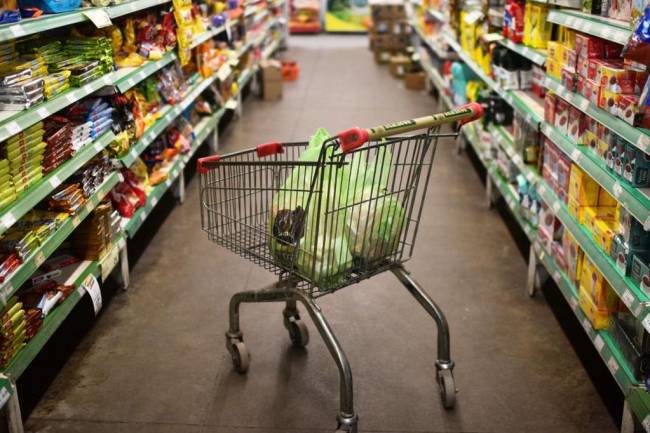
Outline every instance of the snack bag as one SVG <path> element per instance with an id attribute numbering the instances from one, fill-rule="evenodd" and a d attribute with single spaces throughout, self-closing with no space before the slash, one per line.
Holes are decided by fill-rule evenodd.
<path id="1" fill-rule="evenodd" d="M 285 180 L 282 190 L 276 193 L 272 201 L 269 225 L 270 230 L 269 248 L 278 261 L 286 265 L 291 265 L 295 254 L 297 270 L 323 288 L 337 285 L 350 269 L 353 263 L 344 231 L 345 221 L 345 196 L 340 194 L 339 187 L 347 170 L 345 166 L 328 165 L 321 169 L 316 182 L 316 189 L 323 180 L 323 191 L 319 210 L 317 194 L 309 198 L 309 191 L 318 167 L 314 166 L 296 166 Z M 329 136 L 326 130 L 320 128 L 311 139 L 308 148 L 299 156 L 299 162 L 318 161 L 322 150 L 322 146 Z M 327 161 L 333 155 L 325 155 Z"/>

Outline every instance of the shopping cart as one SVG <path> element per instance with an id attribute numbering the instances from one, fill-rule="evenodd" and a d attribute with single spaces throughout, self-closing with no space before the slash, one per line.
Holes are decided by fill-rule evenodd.
<path id="1" fill-rule="evenodd" d="M 240 303 L 269 302 L 285 302 L 284 323 L 294 346 L 305 347 L 310 336 L 297 307 L 297 301 L 304 305 L 336 363 L 340 374 L 340 412 L 337 418 L 339 432 L 357 432 L 358 416 L 354 413 L 352 375 L 348 360 L 315 299 L 385 271 L 391 271 L 434 319 L 438 327 L 436 371 L 444 408 L 454 407 L 456 390 L 452 372 L 454 365 L 450 357 L 449 329 L 442 311 L 402 265 L 412 256 L 438 138 L 455 137 L 457 133 L 440 133 L 441 124 L 456 122 L 463 123 L 479 118 L 483 110 L 479 104 L 474 103 L 448 112 L 369 129 L 352 128 L 326 140 L 318 148 L 306 143 L 268 143 L 246 150 L 203 158 L 198 161 L 201 199 L 201 224 L 209 239 L 278 275 L 278 280 L 265 288 L 237 293 L 230 300 L 226 345 L 237 373 L 245 373 L 249 367 L 250 355 L 244 343 L 239 321 Z M 393 137 L 417 130 L 427 130 L 417 135 Z"/>

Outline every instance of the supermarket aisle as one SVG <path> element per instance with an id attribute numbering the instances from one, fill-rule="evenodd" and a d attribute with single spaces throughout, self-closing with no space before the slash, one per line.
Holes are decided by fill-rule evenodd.
<path id="1" fill-rule="evenodd" d="M 408 266 L 445 310 L 451 323 L 459 402 L 456 411 L 446 414 L 439 403 L 433 365 L 435 344 L 432 322 L 391 275 L 383 275 L 319 301 L 349 356 L 355 379 L 357 408 L 362 432 L 610 432 L 617 431 L 579 362 L 543 299 L 530 300 L 523 294 L 526 266 L 500 217 L 483 205 L 484 190 L 468 160 L 454 154 L 451 142 L 443 142 L 439 150 L 416 254 Z M 187 202 L 173 211 L 133 271 L 130 292 L 117 296 L 70 360 L 28 422 L 30 432 L 198 432 L 241 433 L 245 432 L 332 433 L 337 410 L 338 383 L 337 370 L 311 324 L 312 338 L 307 352 L 292 349 L 282 322 L 281 305 L 243 306 L 242 322 L 247 344 L 253 355 L 248 376 L 234 374 L 223 344 L 229 294 L 245 288 L 254 288 L 270 281 L 272 276 L 207 242 L 199 228 L 197 180 L 189 184 Z M 266 103 L 248 99 L 243 119 L 232 125 L 222 139 L 223 152 L 272 140 L 306 139 L 320 125 L 334 131 L 357 124 L 364 126 L 425 114 L 435 109 L 430 96 L 404 91 L 385 68 L 376 67 L 363 37 L 321 37 L 292 38 L 290 55 L 301 63 L 302 79 L 286 87 L 282 102 Z"/>

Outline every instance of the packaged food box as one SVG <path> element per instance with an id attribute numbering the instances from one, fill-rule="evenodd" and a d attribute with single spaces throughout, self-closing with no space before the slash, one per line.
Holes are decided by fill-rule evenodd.
<path id="1" fill-rule="evenodd" d="M 615 116 L 617 115 L 618 111 L 619 102 L 622 96 L 621 94 L 604 88 L 601 88 L 599 101 L 598 106 L 602 109 Z"/>
<path id="2" fill-rule="evenodd" d="M 576 165 L 572 165 L 569 183 L 569 197 L 575 200 L 580 206 L 593 206 L 597 205 L 599 191 L 599 187 L 597 183 Z"/>
<path id="3" fill-rule="evenodd" d="M 623 170 L 623 178 L 633 186 L 636 187 L 645 187 L 650 186 L 650 156 L 639 149 L 635 146 L 629 144 L 625 149 L 625 162 Z"/>
<path id="4" fill-rule="evenodd" d="M 610 314 L 606 311 L 602 311 L 597 308 L 587 291 L 581 287 L 578 289 L 578 301 L 581 309 L 591 324 L 594 329 L 599 330 L 608 328 L 610 323 Z"/>
<path id="5" fill-rule="evenodd" d="M 566 271 L 569 278 L 574 285 L 577 285 L 581 272 L 582 262 L 584 254 L 582 250 L 575 239 L 568 230 L 564 230 L 562 242 L 563 246 L 564 254 L 567 266 Z"/>
<path id="6" fill-rule="evenodd" d="M 555 125 L 563 134 L 567 134 L 567 129 L 569 118 L 569 103 L 558 97 L 556 104 L 555 113 Z"/>

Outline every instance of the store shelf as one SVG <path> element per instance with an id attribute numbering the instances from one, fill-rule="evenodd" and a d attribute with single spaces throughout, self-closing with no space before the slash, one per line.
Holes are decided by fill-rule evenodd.
<path id="1" fill-rule="evenodd" d="M 114 73 L 114 85 L 121 94 L 132 88 L 146 78 L 157 72 L 178 58 L 177 57 L 176 53 L 172 51 L 169 52 L 165 53 L 161 59 L 156 61 L 149 61 L 138 67 L 128 68 L 121 68 Z"/>
<path id="2" fill-rule="evenodd" d="M 550 9 L 548 16 L 548 21 L 560 25 L 588 34 L 621 44 L 626 44 L 632 33 L 628 23 L 605 18 L 595 15 L 588 14 L 573 10 L 561 9 Z"/>
<path id="3" fill-rule="evenodd" d="M 210 77 L 198 80 L 191 86 L 186 95 L 180 103 L 175 105 L 168 105 L 161 109 L 160 117 L 149 127 L 135 144 L 130 149 L 128 153 L 120 158 L 122 162 L 126 167 L 130 167 L 144 150 L 164 131 L 169 127 L 184 110 L 188 108 L 201 93 L 218 78 L 220 71 L 225 68 L 223 67 Z"/>
<path id="4" fill-rule="evenodd" d="M 489 77 L 481 67 L 474 62 L 466 52 L 464 52 L 458 42 L 454 40 L 452 35 L 445 33 L 445 40 L 453 50 L 457 52 L 461 60 L 467 64 L 479 77 L 483 81 L 494 91 L 510 105 L 530 124 L 537 128 L 544 119 L 544 110 L 542 102 L 527 92 L 518 90 L 514 91 L 509 90 L 505 90 L 498 85 L 493 79 Z"/>
<path id="5" fill-rule="evenodd" d="M 269 44 L 262 52 L 261 57 L 262 59 L 266 59 L 270 58 L 275 51 L 279 48 L 279 40 L 275 40 Z"/>
<path id="6" fill-rule="evenodd" d="M 442 102 L 446 108 L 452 108 L 454 105 L 450 98 L 448 94 L 447 94 L 449 90 L 444 80 L 437 70 L 433 67 L 430 63 L 422 61 L 421 63 L 424 70 L 427 75 L 435 88 L 438 92 L 439 97 Z"/>
<path id="7" fill-rule="evenodd" d="M 447 17 L 440 11 L 441 10 L 431 8 L 427 10 L 427 11 L 430 16 L 434 18 L 438 21 L 443 23 L 447 23 L 448 21 Z"/>
<path id="8" fill-rule="evenodd" d="M 504 127 L 498 126 L 493 126 L 491 130 L 497 142 L 505 152 L 518 169 L 526 178 L 530 183 L 536 183 L 540 181 L 540 176 L 537 168 L 524 162 L 522 157 L 514 148 L 513 139 L 511 135 Z"/>
<path id="9" fill-rule="evenodd" d="M 639 388 L 632 388 L 627 398 L 627 401 L 633 413 L 641 424 L 646 432 L 650 431 L 650 395 L 645 388 L 637 387 Z"/>
<path id="10" fill-rule="evenodd" d="M 109 144 L 113 141 L 115 137 L 113 133 L 109 131 L 93 142 L 87 144 L 83 147 L 70 159 L 45 176 L 36 184 L 20 195 L 18 199 L 0 212 L 0 235 L 2 234 L 24 215 L 42 200 L 55 190 L 60 184 L 82 167 L 91 159 L 105 148 Z"/>
<path id="11" fill-rule="evenodd" d="M 510 184 L 502 177 L 493 163 L 488 163 L 487 169 L 488 175 L 492 178 L 494 186 L 496 186 L 515 219 L 530 241 L 533 242 L 536 236 L 536 229 L 521 215 L 521 211 L 519 205 L 519 198 L 514 186 Z"/>
<path id="12" fill-rule="evenodd" d="M 172 0 L 136 0 L 124 4 L 103 8 L 82 8 L 78 10 L 70 12 L 58 14 L 47 14 L 37 18 L 24 19 L 16 23 L 13 23 L 0 25 L 0 42 L 47 31 L 80 23 L 90 21 L 89 14 L 96 13 L 106 14 L 109 18 L 115 18 L 141 10 L 169 2 Z"/>
<path id="13" fill-rule="evenodd" d="M 444 49 L 438 44 L 434 42 L 429 36 L 425 35 L 420 27 L 414 22 L 410 22 L 409 24 L 416 34 L 426 46 L 436 54 L 439 58 L 447 60 L 452 60 L 457 58 L 456 53 L 454 52 L 450 52 Z"/>
<path id="14" fill-rule="evenodd" d="M 222 32 L 226 31 L 226 24 L 218 27 L 210 29 L 194 37 L 190 48 L 194 48 L 199 45 L 213 38 Z M 229 25 L 233 25 L 231 22 Z"/>
<path id="15" fill-rule="evenodd" d="M 559 81 L 547 76 L 546 81 L 546 87 L 578 109 L 599 122 L 620 136 L 633 145 L 646 153 L 650 154 L 650 131 L 645 129 L 635 127 L 614 116 L 592 103 L 580 94 L 568 91 Z"/>
<path id="16" fill-rule="evenodd" d="M 69 106 L 103 87 L 112 85 L 114 81 L 114 73 L 110 73 L 79 88 L 71 89 L 52 99 L 25 110 L 19 111 L 0 111 L 0 142 L 1 142 L 27 128 L 57 112 Z"/>
<path id="17" fill-rule="evenodd" d="M 92 196 L 88 198 L 87 203 L 81 211 L 67 219 L 56 231 L 53 235 L 49 238 L 26 260 L 18 267 L 4 283 L 0 284 L 0 306 L 4 306 L 6 302 L 16 291 L 22 284 L 26 282 L 47 258 L 70 236 L 77 226 L 81 223 L 120 180 L 121 176 L 119 173 L 115 172 L 106 178 L 103 183 Z"/>
<path id="18" fill-rule="evenodd" d="M 564 152 L 577 165 L 581 168 L 612 196 L 639 221 L 643 224 L 646 229 L 650 229 L 650 189 L 644 189 L 634 188 L 608 170 L 603 163 L 594 156 L 590 155 L 590 151 L 583 146 L 579 146 L 556 128 L 545 122 L 542 127 L 542 133 Z"/>
<path id="19" fill-rule="evenodd" d="M 500 44 L 528 59 L 534 63 L 540 66 L 544 66 L 546 61 L 547 56 L 545 51 L 541 50 L 534 49 L 526 46 L 522 44 L 518 44 L 509 39 L 505 38 L 499 41 Z"/>
<path id="20" fill-rule="evenodd" d="M 594 330 L 589 320 L 584 314 L 580 308 L 576 291 L 571 282 L 566 275 L 556 264 L 552 257 L 537 244 L 534 245 L 538 256 L 545 267 L 557 285 L 587 334 L 624 394 L 626 394 L 636 386 L 637 382 L 632 372 L 632 370 L 628 362 L 617 346 L 613 339 L 606 330 Z"/>
<path id="21" fill-rule="evenodd" d="M 538 186 L 538 192 L 543 200 L 562 223 L 565 229 L 569 231 L 584 252 L 599 270 L 619 297 L 637 319 L 641 321 L 646 329 L 650 332 L 650 298 L 633 280 L 623 274 L 609 256 L 593 240 L 590 232 L 588 231 L 570 215 L 564 202 L 559 199 L 548 185 L 543 183 Z"/>

